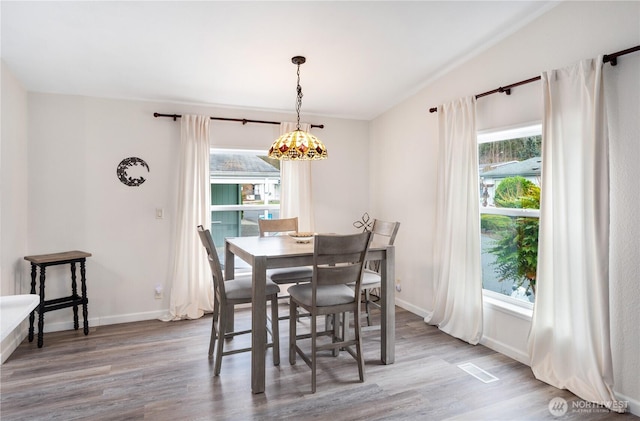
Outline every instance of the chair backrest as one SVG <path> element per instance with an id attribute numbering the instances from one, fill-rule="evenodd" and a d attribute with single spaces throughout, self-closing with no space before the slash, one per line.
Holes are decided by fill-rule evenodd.
<path id="1" fill-rule="evenodd" d="M 375 245 L 393 245 L 400 225 L 400 222 L 390 222 L 374 219 L 372 230 L 373 236 L 372 242 Z M 380 261 L 367 261 L 367 268 L 376 272 L 379 272 L 380 266 Z"/>
<path id="2" fill-rule="evenodd" d="M 389 222 L 375 219 L 373 224 L 372 231 L 374 235 L 374 242 L 379 243 L 385 242 L 388 245 L 393 245 L 399 228 L 400 224 L 399 222 Z"/>
<path id="3" fill-rule="evenodd" d="M 226 295 L 223 274 L 221 266 L 211 234 L 208 229 L 204 229 L 202 225 L 198 225 L 197 229 L 199 237 L 206 251 L 212 275 L 214 290 L 219 299 L 226 299 Z"/>
<path id="4" fill-rule="evenodd" d="M 298 220 L 297 216 L 292 218 L 274 219 L 259 219 L 258 222 L 260 233 L 260 237 L 264 237 L 270 235 L 291 232 L 298 232 Z"/>
<path id="5" fill-rule="evenodd" d="M 364 232 L 359 234 L 345 235 L 318 235 L 314 237 L 313 275 L 312 280 L 313 294 L 315 303 L 315 291 L 318 286 L 356 283 L 355 291 L 359 291 L 365 259 L 372 237 L 371 232 Z"/>

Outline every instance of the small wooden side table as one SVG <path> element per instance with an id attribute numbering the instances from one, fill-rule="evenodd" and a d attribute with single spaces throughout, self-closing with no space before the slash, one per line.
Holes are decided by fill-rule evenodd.
<path id="1" fill-rule="evenodd" d="M 84 334 L 88 336 L 89 330 L 88 321 L 86 277 L 85 264 L 86 258 L 91 256 L 91 253 L 80 251 L 69 251 L 57 253 L 40 255 L 26 256 L 23 258 L 31 263 L 31 293 L 36 295 L 36 277 L 37 267 L 40 267 L 40 283 L 39 288 L 40 304 L 30 313 L 29 342 L 32 342 L 34 337 L 34 326 L 35 312 L 37 311 L 39 315 L 38 324 L 38 348 L 43 347 L 44 317 L 44 313 L 50 311 L 56 310 L 64 308 L 73 307 L 74 317 L 74 329 L 79 330 L 78 311 L 78 306 L 82 305 L 83 309 L 84 329 Z M 61 264 L 70 264 L 71 270 L 71 278 L 72 294 L 71 296 L 49 300 L 45 300 L 45 275 L 46 267 Z M 80 263 L 81 297 L 77 292 L 76 269 L 76 263 Z"/>

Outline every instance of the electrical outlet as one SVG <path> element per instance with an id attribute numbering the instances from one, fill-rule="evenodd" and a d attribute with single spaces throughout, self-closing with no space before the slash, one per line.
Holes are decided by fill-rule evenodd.
<path id="1" fill-rule="evenodd" d="M 161 285 L 157 285 L 155 288 L 155 299 L 162 299 L 163 297 L 163 289 Z"/>
<path id="2" fill-rule="evenodd" d="M 399 278 L 398 280 L 397 278 L 395 287 L 397 292 L 401 292 L 402 288 L 401 286 L 401 282 Z"/>

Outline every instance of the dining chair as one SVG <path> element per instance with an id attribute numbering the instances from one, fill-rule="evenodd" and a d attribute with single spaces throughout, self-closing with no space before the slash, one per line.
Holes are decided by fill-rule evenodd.
<path id="1" fill-rule="evenodd" d="M 361 286 L 361 290 L 364 295 L 365 311 L 368 326 L 371 326 L 371 306 L 381 307 L 375 301 L 371 299 L 371 291 L 376 288 L 381 288 L 380 261 L 367 261 L 363 274 Z M 376 246 L 393 245 L 400 225 L 400 222 L 390 222 L 374 219 L 373 225 L 371 231 L 373 236 L 372 243 Z M 353 283 L 351 286 L 356 287 Z"/>
<path id="2" fill-rule="evenodd" d="M 247 330 L 227 332 L 227 323 L 235 305 L 252 303 L 252 275 L 243 275 L 230 280 L 225 280 L 215 246 L 209 230 L 200 225 L 197 228 L 200 239 L 206 251 L 211 270 L 215 297 L 212 326 L 209 350 L 209 357 L 213 356 L 215 345 L 216 355 L 214 361 L 214 375 L 218 376 L 221 369 L 222 356 L 243 352 L 251 351 L 251 347 L 224 351 L 225 340 L 238 335 L 249 334 L 252 330 Z M 271 304 L 271 330 L 266 326 L 267 331 L 271 334 L 272 341 L 266 345 L 273 348 L 273 363 L 277 366 L 280 362 L 279 346 L 278 305 L 277 297 L 280 291 L 280 287 L 267 279 L 266 286 L 266 298 Z"/>
<path id="3" fill-rule="evenodd" d="M 259 219 L 258 222 L 260 234 L 261 237 L 272 235 L 280 235 L 284 233 L 293 232 L 298 232 L 298 217 L 291 217 L 293 218 L 269 219 Z"/>
<path id="4" fill-rule="evenodd" d="M 268 269 L 266 273 L 267 278 L 273 282 L 280 285 L 285 284 L 297 284 L 311 281 L 312 269 L 310 266 L 304 266 L 300 267 L 295 267 Z M 298 217 L 274 219 L 258 219 L 260 237 L 264 237 L 272 235 L 280 235 L 292 232 L 298 232 Z M 284 316 L 279 319 L 288 319 L 288 316 Z M 286 299 L 286 296 L 281 296 L 280 299 Z"/>
<path id="5" fill-rule="evenodd" d="M 295 285 L 287 288 L 290 296 L 289 323 L 290 328 L 289 357 L 290 364 L 294 365 L 298 354 L 312 370 L 311 387 L 312 393 L 316 392 L 316 374 L 318 351 L 332 350 L 335 354 L 344 348 L 357 362 L 360 381 L 364 382 L 364 361 L 359 323 L 354 323 L 355 338 L 351 340 L 345 340 L 345 335 L 340 336 L 335 326 L 328 330 L 326 323 L 324 330 L 318 331 L 317 316 L 332 316 L 336 318 L 343 313 L 351 312 L 360 315 L 361 303 L 359 290 L 366 256 L 372 237 L 370 231 L 358 234 L 344 235 L 318 235 L 314 237 L 313 273 L 311 283 Z M 297 335 L 297 324 L 296 315 L 299 306 L 310 313 L 310 333 Z M 307 355 L 298 345 L 298 340 L 311 339 L 311 352 Z M 330 336 L 331 342 L 318 344 L 318 336 Z M 349 283 L 355 283 L 356 289 L 348 287 Z"/>

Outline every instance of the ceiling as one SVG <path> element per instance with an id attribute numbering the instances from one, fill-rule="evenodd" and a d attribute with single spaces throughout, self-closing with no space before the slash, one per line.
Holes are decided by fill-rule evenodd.
<path id="1" fill-rule="evenodd" d="M 295 55 L 307 56 L 300 70 L 303 93 L 302 113 L 370 120 L 416 92 L 440 74 L 492 45 L 552 7 L 555 3 L 544 1 L 373 1 L 232 1 L 169 2 L 165 1 L 112 1 L 38 2 L 1 0 L 1 52 L 3 61 L 28 91 L 129 99 L 177 102 L 287 111 L 295 111 L 296 88 L 296 68 L 290 59 Z"/>

